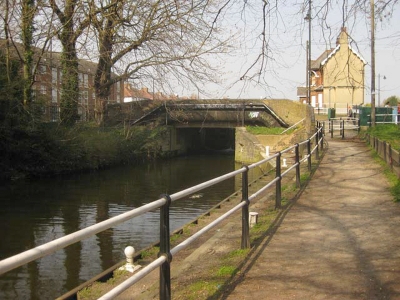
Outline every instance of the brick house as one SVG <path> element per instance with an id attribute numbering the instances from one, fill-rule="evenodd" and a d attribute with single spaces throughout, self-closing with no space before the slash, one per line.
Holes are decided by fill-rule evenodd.
<path id="1" fill-rule="evenodd" d="M 39 103 L 43 114 L 43 120 L 48 121 L 55 122 L 59 121 L 59 112 L 61 93 L 61 81 L 62 77 L 61 62 L 61 53 L 48 51 L 41 54 L 40 49 L 33 47 L 34 53 L 34 64 L 38 62 L 33 85 L 34 102 Z M 95 101 L 94 80 L 97 64 L 83 59 L 79 59 L 79 63 L 78 70 L 80 95 L 78 100 L 78 113 L 80 117 L 80 121 L 86 121 L 92 119 L 94 115 Z M 124 92 L 123 85 L 123 80 L 112 85 L 108 103 L 123 103 Z M 13 58 L 18 59 L 15 48 L 10 48 L 12 52 L 11 54 Z M 22 45 L 16 44 L 18 51 L 22 52 Z M 5 41 L 0 39 L 0 45 L 5 46 Z"/>
<path id="2" fill-rule="evenodd" d="M 52 121 L 59 121 L 59 109 L 61 93 L 61 85 L 62 73 L 60 59 L 62 53 L 54 52 L 47 52 L 40 61 L 37 72 L 35 76 L 35 82 L 33 88 L 37 98 L 44 99 L 46 119 Z M 97 64 L 86 60 L 79 59 L 78 73 L 79 81 L 78 115 L 80 116 L 80 121 L 85 121 L 93 119 L 95 106 L 94 78 L 97 66 Z M 117 103 L 123 103 L 124 92 L 123 89 L 123 80 L 112 85 L 110 95 L 108 100 L 108 104 Z"/>
<path id="3" fill-rule="evenodd" d="M 147 87 L 143 87 L 140 89 L 133 88 L 131 84 L 126 82 L 124 84 L 124 101 L 122 102 L 131 102 L 147 100 L 152 100 L 165 101 L 170 100 L 187 99 L 184 97 L 185 98 L 180 98 L 176 95 L 172 95 L 168 96 L 164 94 L 161 92 L 149 92 L 148 88 Z"/>
<path id="4" fill-rule="evenodd" d="M 311 106 L 321 109 L 336 108 L 338 113 L 345 113 L 348 106 L 364 104 L 364 70 L 366 62 L 363 58 L 349 43 L 350 38 L 347 32 L 346 28 L 342 28 L 336 43 L 336 47 L 325 51 L 315 60 L 311 60 L 311 89 L 310 93 L 311 99 Z M 307 102 L 307 87 L 298 87 L 297 94 L 300 102 Z"/>

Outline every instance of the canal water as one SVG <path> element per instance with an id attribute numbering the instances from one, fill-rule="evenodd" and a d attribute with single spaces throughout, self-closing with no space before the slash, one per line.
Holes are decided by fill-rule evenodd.
<path id="1" fill-rule="evenodd" d="M 158 199 L 165 193 L 171 194 L 242 167 L 235 163 L 233 156 L 220 155 L 204 156 L 181 157 L 165 161 L 153 162 L 138 166 L 126 166 L 92 173 L 12 183 L 0 187 L 0 260 L 45 243 Z M 142 249 L 158 241 L 159 211 L 154 211 L 138 217 L 86 240 L 63 249 L 50 256 L 36 261 L 0 276 L 0 299 L 54 299 L 124 259 L 123 249 L 130 244 L 137 250 Z M 240 178 L 235 178 L 207 189 L 195 197 L 179 200 L 173 203 L 171 209 L 171 230 L 178 228 L 195 218 L 240 188 Z"/>

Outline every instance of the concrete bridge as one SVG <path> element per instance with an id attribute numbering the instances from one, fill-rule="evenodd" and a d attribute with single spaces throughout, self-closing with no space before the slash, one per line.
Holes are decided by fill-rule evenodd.
<path id="1" fill-rule="evenodd" d="M 156 145 L 157 151 L 161 150 L 172 155 L 180 155 L 189 153 L 211 151 L 222 152 L 240 150 L 235 152 L 235 161 L 246 162 L 257 161 L 261 159 L 266 145 L 274 145 L 279 144 L 284 136 L 257 137 L 247 134 L 244 126 L 280 127 L 287 128 L 295 124 L 302 128 L 302 132 L 298 138 L 303 139 L 312 133 L 314 122 L 313 110 L 310 106 L 284 99 L 266 100 L 253 99 L 227 100 L 209 100 L 152 101 L 133 102 L 110 106 L 109 119 L 115 121 L 123 121 L 133 126 L 164 126 L 168 129 L 163 134 L 163 139 Z M 290 139 L 289 143 L 297 142 Z"/>

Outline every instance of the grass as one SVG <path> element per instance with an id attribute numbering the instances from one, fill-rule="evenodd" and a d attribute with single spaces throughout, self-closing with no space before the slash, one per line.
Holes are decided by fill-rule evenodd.
<path id="1" fill-rule="evenodd" d="M 377 137 L 377 138 L 390 144 L 393 149 L 400 151 L 400 127 L 395 124 L 381 124 L 369 128 L 366 132 L 373 136 Z M 384 173 L 390 184 L 390 191 L 394 198 L 394 202 L 400 202 L 400 179 L 392 171 L 389 167 L 379 156 L 375 151 L 374 153 L 374 159 L 384 168 Z"/>
<path id="2" fill-rule="evenodd" d="M 256 135 L 278 135 L 282 134 L 282 132 L 286 130 L 285 128 L 279 127 L 266 127 L 250 126 L 246 126 L 246 130 L 250 133 Z M 291 129 L 287 131 L 284 134 L 289 134 L 293 132 L 294 130 L 295 129 Z"/>
<path id="3" fill-rule="evenodd" d="M 382 166 L 384 175 L 388 179 L 390 186 L 390 191 L 393 197 L 394 197 L 393 201 L 396 202 L 400 202 L 400 180 L 397 176 L 397 175 L 392 172 L 387 164 L 381 158 L 376 152 L 373 152 L 373 157 L 376 162 Z"/>
<path id="4" fill-rule="evenodd" d="M 140 255 L 142 260 L 144 260 L 148 258 L 156 256 L 159 253 L 160 249 L 159 247 L 152 247 L 141 251 L 141 255 Z"/>
<path id="5" fill-rule="evenodd" d="M 391 144 L 392 148 L 400 151 L 400 128 L 398 125 L 394 124 L 382 124 L 372 127 L 370 127 L 367 131 L 370 135 L 378 137 L 380 140 L 385 141 L 390 144 Z"/>

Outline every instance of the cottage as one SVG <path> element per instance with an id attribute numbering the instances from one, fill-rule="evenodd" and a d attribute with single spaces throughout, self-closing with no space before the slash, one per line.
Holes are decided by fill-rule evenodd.
<path id="1" fill-rule="evenodd" d="M 346 28 L 342 28 L 339 36 L 337 40 L 336 47 L 325 51 L 315 60 L 311 60 L 310 103 L 313 107 L 321 109 L 336 108 L 338 113 L 346 113 L 348 106 L 359 105 L 364 103 L 364 70 L 366 62 L 363 58 L 349 43 L 350 38 L 347 32 Z M 298 99 L 302 102 L 307 102 L 307 88 L 299 87 L 297 90 Z"/>

